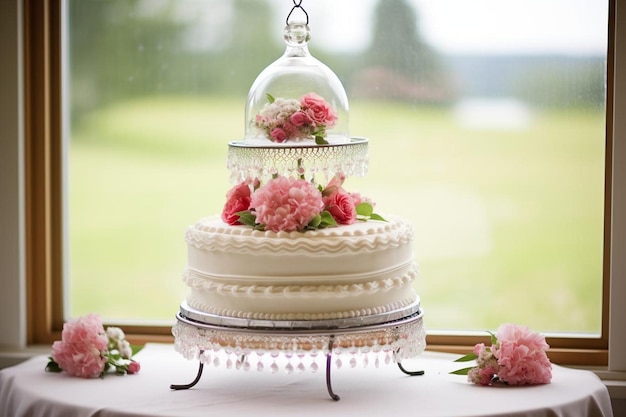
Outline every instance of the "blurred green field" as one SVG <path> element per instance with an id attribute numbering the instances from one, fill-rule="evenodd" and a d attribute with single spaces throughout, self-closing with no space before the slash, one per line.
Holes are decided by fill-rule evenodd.
<path id="1" fill-rule="evenodd" d="M 531 124 L 519 130 L 468 129 L 459 124 L 452 109 L 424 108 L 394 103 L 351 102 L 351 135 L 370 138 L 370 171 L 366 178 L 348 178 L 346 188 L 374 198 L 377 212 L 404 215 L 416 226 L 415 255 L 421 267 L 416 286 L 426 312 L 425 323 L 429 329 L 485 330 L 506 321 L 530 325 L 534 330 L 596 333 L 600 331 L 601 306 L 604 163 L 604 113 L 600 110 L 553 110 L 534 113 Z M 91 115 L 72 131 L 69 164 L 70 315 L 95 312 L 114 320 L 171 321 L 187 291 L 180 279 L 187 259 L 183 234 L 186 226 L 206 215 L 220 213 L 229 184 L 225 163 L 228 141 L 243 138 L 243 98 L 216 98 L 157 97 L 122 103 Z"/>

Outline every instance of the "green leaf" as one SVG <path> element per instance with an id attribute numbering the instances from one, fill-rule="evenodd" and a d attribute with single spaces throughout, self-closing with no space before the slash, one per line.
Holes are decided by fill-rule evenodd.
<path id="1" fill-rule="evenodd" d="M 455 360 L 454 362 L 465 362 L 477 359 L 477 354 L 476 356 L 473 352 Z"/>
<path id="2" fill-rule="evenodd" d="M 497 338 L 494 333 L 490 332 L 489 330 L 488 332 L 490 335 L 491 340 L 491 344 L 492 346 L 496 344 L 498 340 L 497 339 Z"/>
<path id="3" fill-rule="evenodd" d="M 239 222 L 245 225 L 255 227 L 256 225 L 256 217 L 252 212 L 248 210 L 249 211 L 243 211 L 236 213 L 239 217 Z"/>
<path id="4" fill-rule="evenodd" d="M 375 213 L 371 213 L 373 214 L 369 217 L 371 218 L 369 219 L 376 220 L 387 222 L 387 220 L 381 216 Z"/>
<path id="5" fill-rule="evenodd" d="M 337 223 L 333 216 L 326 210 L 320 214 L 321 218 L 321 225 L 322 223 L 325 227 L 336 226 L 337 226 Z"/>
<path id="6" fill-rule="evenodd" d="M 356 211 L 358 215 L 368 217 L 372 216 L 373 212 L 373 208 L 372 205 L 366 202 L 362 202 L 356 206 Z"/>
<path id="7" fill-rule="evenodd" d="M 135 345 L 131 345 L 131 350 L 132 352 L 131 357 L 138 353 L 142 350 L 144 346 Z"/>
<path id="8" fill-rule="evenodd" d="M 268 101 L 270 104 L 275 102 L 275 99 L 271 94 L 267 93 L 266 96 L 268 100 Z"/>
<path id="9" fill-rule="evenodd" d="M 324 145 L 329 144 L 329 142 L 325 140 L 323 136 L 316 135 L 315 138 L 315 143 L 318 145 Z"/>
<path id="10" fill-rule="evenodd" d="M 467 375 L 471 369 L 475 368 L 473 367 L 469 367 L 465 368 L 459 369 L 458 370 L 450 372 L 450 374 L 459 375 Z"/>
<path id="11" fill-rule="evenodd" d="M 48 364 L 46 366 L 45 371 L 48 372 L 53 372 L 57 373 L 62 372 L 62 370 L 56 362 L 50 357 L 49 360 Z"/>
<path id="12" fill-rule="evenodd" d="M 322 221 L 322 216 L 318 214 L 308 223 L 307 228 L 311 228 L 314 229 L 318 228 Z"/>

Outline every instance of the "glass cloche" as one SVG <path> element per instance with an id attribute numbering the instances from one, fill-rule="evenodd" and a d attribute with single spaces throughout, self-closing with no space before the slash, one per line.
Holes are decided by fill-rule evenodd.
<path id="1" fill-rule="evenodd" d="M 339 79 L 332 70 L 309 54 L 308 43 L 311 37 L 308 23 L 288 21 L 284 31 L 286 47 L 284 54 L 261 72 L 252 85 L 248 95 L 245 112 L 245 136 L 244 141 L 247 145 L 280 146 L 292 146 L 346 143 L 350 141 L 348 117 L 349 107 L 346 93 Z"/>

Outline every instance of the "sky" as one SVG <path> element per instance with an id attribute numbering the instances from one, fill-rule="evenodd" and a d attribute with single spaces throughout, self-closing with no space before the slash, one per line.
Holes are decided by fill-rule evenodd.
<path id="1" fill-rule="evenodd" d="M 608 14 L 608 2 L 604 0 L 409 0 L 418 12 L 421 35 L 430 45 L 444 53 L 462 53 L 497 54 L 505 52 L 528 53 L 554 53 L 580 55 L 600 55 L 606 52 L 606 33 Z M 336 51 L 347 51 L 364 48 L 370 40 L 370 26 L 376 0 L 303 0 L 302 5 L 309 15 L 313 42 L 319 42 L 319 46 Z M 278 26 L 283 24 L 293 2 L 286 0 L 276 0 Z"/>

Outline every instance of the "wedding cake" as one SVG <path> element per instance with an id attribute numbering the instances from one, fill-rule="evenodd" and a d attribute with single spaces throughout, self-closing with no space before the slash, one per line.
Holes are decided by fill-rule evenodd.
<path id="1" fill-rule="evenodd" d="M 349 191 L 344 184 L 349 176 L 365 176 L 368 165 L 368 139 L 350 137 L 348 129 L 348 99 L 341 83 L 331 70 L 309 54 L 307 46 L 310 37 L 308 24 L 288 23 L 285 32 L 286 51 L 284 55 L 261 72 L 250 89 L 245 110 L 245 138 L 229 143 L 227 161 L 232 187 L 227 193 L 222 212 L 204 218 L 189 227 L 185 234 L 189 259 L 182 278 L 190 292 L 180 306 L 177 325 L 173 329 L 177 350 L 190 359 L 224 348 L 245 356 L 252 350 L 268 351 L 303 350 L 329 352 L 336 346 L 350 347 L 354 353 L 364 346 L 370 346 L 372 351 L 385 349 L 395 359 L 417 355 L 425 348 L 420 300 L 413 286 L 418 274 L 413 252 L 413 227 L 408 221 L 391 214 L 377 214 L 378 204 L 368 197 Z M 391 323 L 402 323 L 411 320 L 407 327 L 384 327 Z M 368 336 L 356 335 L 361 329 L 372 329 Z"/>

